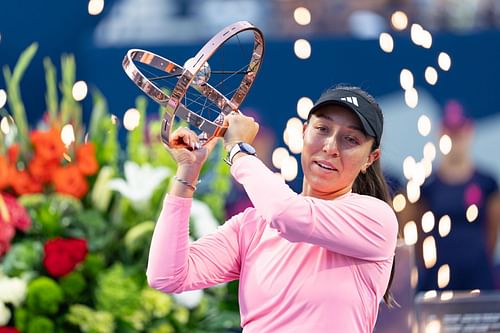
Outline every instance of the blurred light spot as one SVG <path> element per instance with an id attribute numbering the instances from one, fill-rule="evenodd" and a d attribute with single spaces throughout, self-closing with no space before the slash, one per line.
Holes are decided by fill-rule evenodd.
<path id="1" fill-rule="evenodd" d="M 431 85 L 435 85 L 437 82 L 438 78 L 438 74 L 435 68 L 431 66 L 428 66 L 425 71 L 425 78 L 427 82 Z"/>
<path id="2" fill-rule="evenodd" d="M 88 4 L 88 13 L 91 15 L 98 15 L 103 11 L 104 5 L 104 0 L 90 0 Z"/>
<path id="3" fill-rule="evenodd" d="M 420 197 L 420 188 L 418 184 L 415 181 L 411 180 L 410 180 L 407 185 L 407 194 L 408 200 L 410 203 L 414 203 L 418 201 Z"/>
<path id="4" fill-rule="evenodd" d="M 296 56 L 300 59 L 307 59 L 310 57 L 311 53 L 311 46 L 309 42 L 307 40 L 303 39 L 299 39 L 295 41 L 294 46 L 294 51 Z"/>
<path id="5" fill-rule="evenodd" d="M 410 70 L 406 69 L 402 69 L 400 73 L 400 84 L 403 89 L 406 90 L 413 88 L 414 83 L 414 79 L 413 75 Z"/>
<path id="6" fill-rule="evenodd" d="M 426 323 L 425 328 L 425 332 L 423 333 L 440 333 L 441 331 L 441 324 L 439 320 L 435 319 L 433 319 Z"/>
<path id="7" fill-rule="evenodd" d="M 285 159 L 289 157 L 289 154 L 287 149 L 282 147 L 278 147 L 273 151 L 272 158 L 272 162 L 275 167 L 279 169 L 281 169 L 282 164 Z"/>
<path id="8" fill-rule="evenodd" d="M 431 122 L 429 118 L 425 115 L 421 115 L 418 120 L 418 129 L 419 133 L 423 136 L 428 136 L 431 130 Z"/>
<path id="9" fill-rule="evenodd" d="M 72 160 L 70 156 L 66 153 L 63 153 L 63 157 L 66 161 L 71 162 L 72 162 Z"/>
<path id="10" fill-rule="evenodd" d="M 427 142 L 424 146 L 423 151 L 423 155 L 425 159 L 432 161 L 435 159 L 436 155 L 436 150 L 435 145 L 431 142 Z"/>
<path id="11" fill-rule="evenodd" d="M 412 267 L 411 272 L 410 279 L 411 287 L 415 289 L 418 283 L 418 269 L 416 267 Z"/>
<path id="12" fill-rule="evenodd" d="M 431 268 L 435 265 L 437 257 L 436 250 L 436 245 L 435 240 L 433 236 L 429 236 L 424 239 L 423 244 L 423 257 L 425 266 L 427 269 Z"/>
<path id="13" fill-rule="evenodd" d="M 287 181 L 291 181 L 295 179 L 298 173 L 298 164 L 296 158 L 293 156 L 289 156 L 289 157 L 283 160 L 281 167 L 281 174 L 283 178 Z"/>
<path id="14" fill-rule="evenodd" d="M 405 102 L 409 108 L 414 108 L 417 106 L 418 102 L 418 93 L 416 89 L 414 88 L 410 88 L 405 91 Z"/>
<path id="15" fill-rule="evenodd" d="M 438 63 L 439 65 L 442 70 L 447 71 L 450 69 L 451 65 L 451 60 L 450 56 L 446 53 L 445 52 L 441 52 L 438 57 Z"/>
<path id="16" fill-rule="evenodd" d="M 479 211 L 478 210 L 478 206 L 474 204 L 473 204 L 469 206 L 466 211 L 466 217 L 468 221 L 468 222 L 472 223 L 473 222 L 477 219 Z"/>
<path id="17" fill-rule="evenodd" d="M 425 48 L 430 49 L 432 45 L 432 35 L 429 31 L 425 30 L 423 30 L 421 34 L 421 45 Z"/>
<path id="18" fill-rule="evenodd" d="M 297 24 L 302 25 L 304 26 L 309 24 L 311 21 L 311 14 L 309 10 L 307 8 L 303 7 L 297 7 L 294 11 L 294 18 Z"/>
<path id="19" fill-rule="evenodd" d="M 422 26 L 416 23 L 411 25 L 410 35 L 413 43 L 419 46 L 422 46 L 424 42 L 422 41 L 425 39 L 424 34 L 424 30 Z"/>
<path id="20" fill-rule="evenodd" d="M 113 125 L 117 125 L 118 123 L 118 117 L 116 115 L 112 114 L 111 117 L 111 121 Z"/>
<path id="21" fill-rule="evenodd" d="M 392 36 L 389 34 L 384 32 L 380 34 L 379 39 L 379 43 L 380 47 L 383 51 L 387 53 L 391 53 L 393 51 L 394 47 L 394 42 Z"/>
<path id="22" fill-rule="evenodd" d="M 437 291 L 435 290 L 430 290 L 425 292 L 423 297 L 425 298 L 423 299 L 429 299 L 437 297 Z"/>
<path id="23" fill-rule="evenodd" d="M 447 215 L 445 215 L 441 217 L 438 223 L 438 227 L 439 233 L 441 237 L 446 237 L 449 233 L 451 230 L 451 220 L 449 216 Z"/>
<path id="24" fill-rule="evenodd" d="M 286 127 L 291 129 L 289 130 L 302 134 L 303 130 L 303 123 L 300 119 L 296 117 L 291 117 L 287 122 L 287 123 Z"/>
<path id="25" fill-rule="evenodd" d="M 68 124 L 64 125 L 61 131 L 61 139 L 62 141 L 65 145 L 67 147 L 72 144 L 75 140 L 75 135 L 73 127 L 71 124 Z"/>
<path id="26" fill-rule="evenodd" d="M 77 101 L 82 101 L 86 96 L 88 92 L 88 88 L 86 83 L 83 81 L 78 81 L 73 85 L 72 92 L 73 98 Z"/>
<path id="27" fill-rule="evenodd" d="M 427 159 L 424 157 L 421 162 L 421 163 L 423 166 L 424 170 L 424 174 L 425 178 L 429 177 L 432 173 L 433 168 L 432 165 L 432 160 L 428 159 Z"/>
<path id="28" fill-rule="evenodd" d="M 404 159 L 403 164 L 403 169 L 404 175 L 407 180 L 409 180 L 413 178 L 414 170 L 415 172 L 416 163 L 415 158 L 414 160 L 413 156 L 408 156 Z"/>
<path id="29" fill-rule="evenodd" d="M 123 120 L 123 124 L 126 129 L 130 131 L 134 130 L 140 123 L 140 113 L 137 109 L 133 108 L 130 108 L 125 112 Z"/>
<path id="30" fill-rule="evenodd" d="M 84 143 L 88 143 L 88 141 L 89 133 L 87 132 L 84 137 Z"/>
<path id="31" fill-rule="evenodd" d="M 405 224 L 403 231 L 404 240 L 406 245 L 415 245 L 418 239 L 418 235 L 416 223 L 414 221 L 410 221 Z"/>
<path id="32" fill-rule="evenodd" d="M 400 212 L 405 208 L 406 204 L 406 199 L 404 195 L 400 193 L 393 198 L 393 207 L 396 212 Z"/>
<path id="33" fill-rule="evenodd" d="M 7 95 L 4 89 L 0 89 L 0 108 L 3 108 L 5 106 L 7 99 Z"/>
<path id="34" fill-rule="evenodd" d="M 443 291 L 440 298 L 443 302 L 444 301 L 451 300 L 454 296 L 453 291 Z"/>
<path id="35" fill-rule="evenodd" d="M 480 292 L 480 289 L 474 289 L 470 291 L 470 294 L 480 294 L 481 290 Z"/>
<path id="36" fill-rule="evenodd" d="M 450 137 L 448 135 L 444 134 L 440 139 L 439 144 L 440 150 L 443 155 L 446 155 L 451 151 L 452 147 L 452 141 Z"/>
<path id="37" fill-rule="evenodd" d="M 307 119 L 310 111 L 313 106 L 313 102 L 310 98 L 306 97 L 302 97 L 298 100 L 297 105 L 297 113 L 303 120 Z"/>
<path id="38" fill-rule="evenodd" d="M 438 279 L 437 277 L 438 283 L 438 287 L 440 288 L 444 288 L 449 284 L 450 278 L 450 268 L 448 264 L 443 264 L 438 270 Z"/>
<path id="39" fill-rule="evenodd" d="M 303 146 L 303 140 L 302 136 L 292 135 L 294 136 L 289 137 L 289 143 L 288 145 L 291 152 L 295 154 L 299 154 L 302 152 Z"/>
<path id="40" fill-rule="evenodd" d="M 427 233 L 431 231 L 434 227 L 435 223 L 435 219 L 433 213 L 430 211 L 428 211 L 423 214 L 421 222 L 422 228 L 423 231 Z"/>
<path id="41" fill-rule="evenodd" d="M 415 164 L 415 168 L 413 174 L 412 180 L 419 186 L 423 185 L 423 184 L 425 181 L 426 174 L 425 171 L 424 163 L 420 162 L 419 162 Z"/>
<path id="42" fill-rule="evenodd" d="M 10 121 L 9 116 L 4 116 L 0 122 L 0 129 L 3 134 L 6 135 L 10 132 Z"/>
<path id="43" fill-rule="evenodd" d="M 407 16 L 404 12 L 400 11 L 395 11 L 391 16 L 391 23 L 393 27 L 397 30 L 405 30 L 408 24 L 408 20 Z"/>

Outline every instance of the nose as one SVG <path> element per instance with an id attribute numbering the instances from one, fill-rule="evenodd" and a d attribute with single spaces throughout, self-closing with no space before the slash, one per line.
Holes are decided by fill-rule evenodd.
<path id="1" fill-rule="evenodd" d="M 325 140 L 323 148 L 323 151 L 328 154 L 335 157 L 339 156 L 338 141 L 337 143 L 336 135 L 332 135 L 325 139 Z"/>

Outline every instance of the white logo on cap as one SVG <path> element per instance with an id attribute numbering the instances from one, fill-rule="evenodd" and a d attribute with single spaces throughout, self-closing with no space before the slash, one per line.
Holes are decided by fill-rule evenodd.
<path id="1" fill-rule="evenodd" d="M 359 107 L 359 106 L 358 102 L 357 97 L 353 96 L 351 97 L 342 97 L 341 100 L 346 101 Z"/>

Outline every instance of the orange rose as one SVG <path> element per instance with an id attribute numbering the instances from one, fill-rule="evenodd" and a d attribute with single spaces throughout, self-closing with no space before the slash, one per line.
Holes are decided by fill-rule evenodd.
<path id="1" fill-rule="evenodd" d="M 57 168 L 53 174 L 53 181 L 56 191 L 60 193 L 71 195 L 79 199 L 83 197 L 87 192 L 89 187 L 87 182 L 85 178 L 82 174 L 79 169 L 76 165 L 68 165 L 70 166 Z"/>
<path id="2" fill-rule="evenodd" d="M 29 163 L 28 168 L 33 178 L 39 182 L 44 184 L 49 182 L 52 178 L 53 173 L 58 166 L 59 165 L 58 161 L 52 160 L 47 161 L 39 157 L 39 155 L 35 155 L 35 156 Z"/>
<path id="3" fill-rule="evenodd" d="M 36 153 L 41 158 L 47 161 L 56 160 L 60 160 L 65 152 L 66 148 L 60 137 L 60 132 L 54 128 L 53 128 L 48 131 L 33 131 L 30 137 Z"/>
<path id="4" fill-rule="evenodd" d="M 94 175 L 97 171 L 99 166 L 96 157 L 94 145 L 91 143 L 86 143 L 78 146 L 76 153 L 76 161 L 77 165 L 81 172 L 85 175 Z"/>
<path id="5" fill-rule="evenodd" d="M 42 184 L 34 179 L 27 171 L 18 171 L 12 168 L 9 174 L 12 175 L 11 180 L 11 184 L 14 190 L 18 195 L 34 193 L 41 193 L 43 190 Z"/>

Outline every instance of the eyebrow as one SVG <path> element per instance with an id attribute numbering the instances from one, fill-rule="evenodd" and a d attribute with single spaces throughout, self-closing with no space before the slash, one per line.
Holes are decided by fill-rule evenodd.
<path id="1" fill-rule="evenodd" d="M 334 122 L 336 121 L 329 116 L 325 114 L 317 114 L 319 115 L 314 115 L 318 118 L 324 118 L 330 121 Z M 363 134 L 365 134 L 365 130 L 364 129 L 354 125 L 349 125 L 351 126 L 347 126 L 348 128 L 359 131 L 360 132 Z"/>

